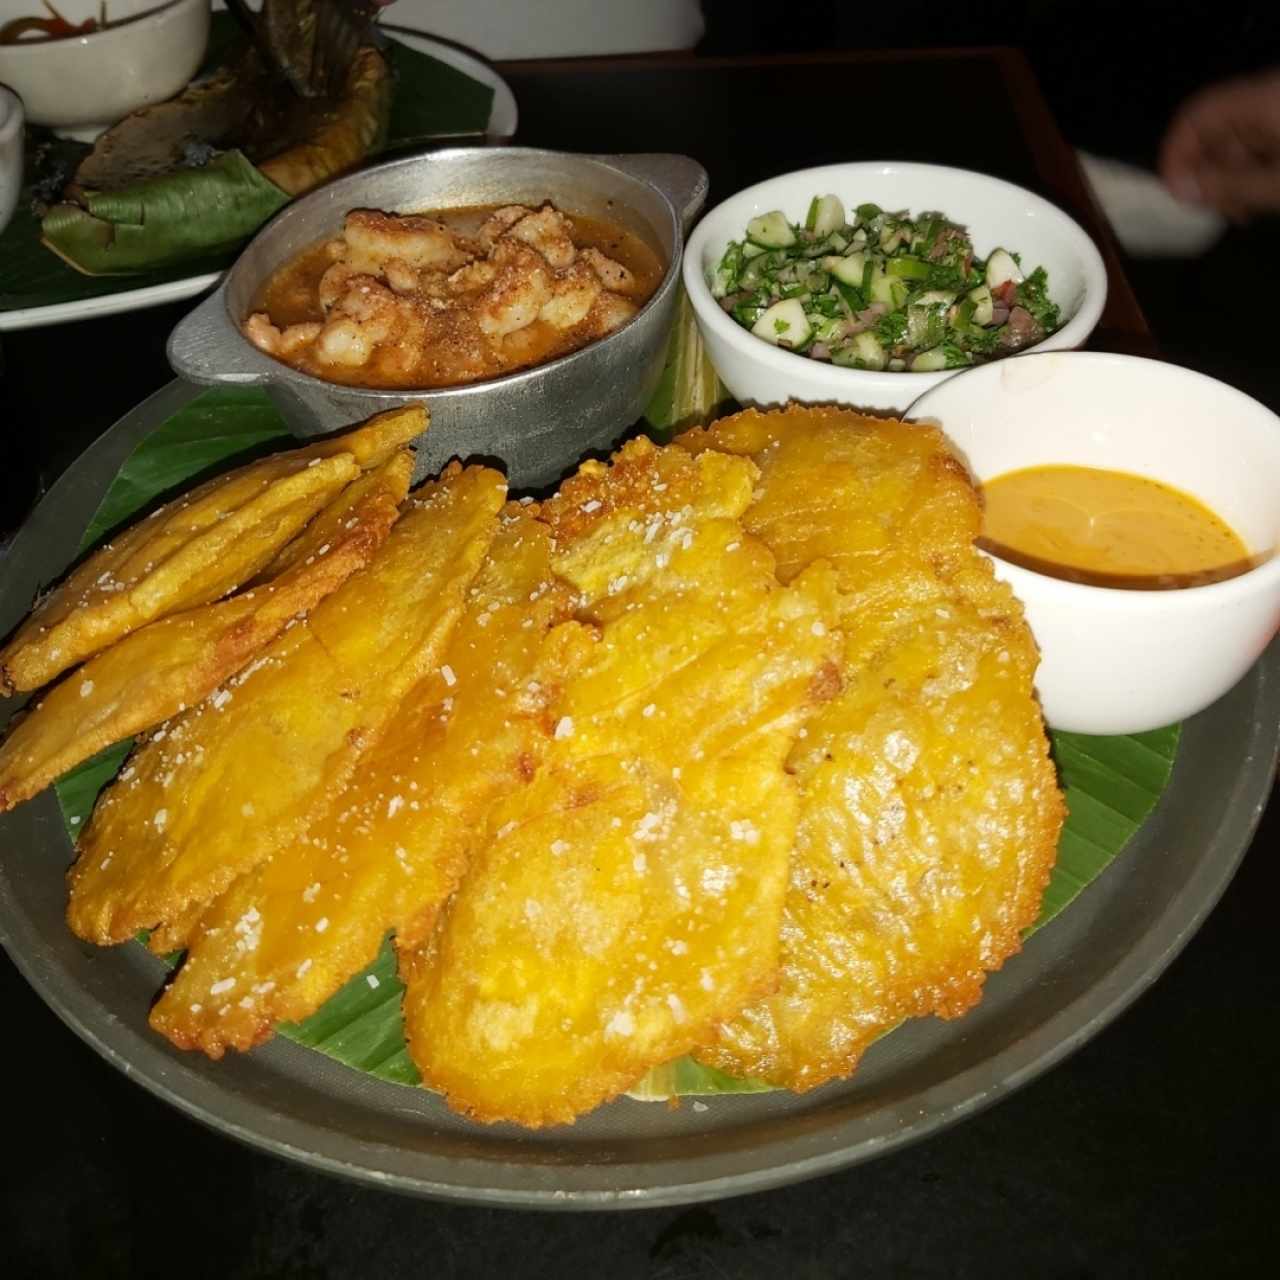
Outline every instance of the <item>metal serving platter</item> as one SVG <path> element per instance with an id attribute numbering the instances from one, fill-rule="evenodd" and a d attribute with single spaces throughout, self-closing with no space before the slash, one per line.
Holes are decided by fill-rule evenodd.
<path id="1" fill-rule="evenodd" d="M 381 1082 L 283 1040 L 218 1063 L 178 1051 L 146 1027 L 147 1008 L 161 981 L 160 963 L 136 944 L 105 951 L 80 942 L 64 927 L 64 872 L 73 857 L 52 791 L 0 819 L 0 940 L 38 993 L 77 1034 L 133 1079 L 190 1115 L 250 1145 L 361 1182 L 437 1198 L 508 1206 L 587 1209 L 667 1205 L 759 1190 L 836 1170 L 914 1141 L 984 1108 L 1051 1067 L 1108 1024 L 1158 976 L 1186 943 L 1220 896 L 1247 847 L 1271 788 L 1280 736 L 1280 645 L 1275 642 L 1246 678 L 1219 703 L 1187 723 L 1171 783 L 1157 811 L 1106 873 L 989 982 L 981 1005 L 960 1021 L 922 1020 L 903 1027 L 873 1047 L 855 1078 L 799 1097 L 784 1093 L 714 1097 L 678 1108 L 622 1099 L 569 1126 L 529 1134 L 507 1126 L 480 1127 L 452 1115 L 428 1092 Z M 17 623 L 38 588 L 63 573 L 104 490 L 137 442 L 195 395 L 196 389 L 175 382 L 147 400 L 104 435 L 52 489 L 17 536 L 4 561 L 0 597 L 0 635 Z"/>

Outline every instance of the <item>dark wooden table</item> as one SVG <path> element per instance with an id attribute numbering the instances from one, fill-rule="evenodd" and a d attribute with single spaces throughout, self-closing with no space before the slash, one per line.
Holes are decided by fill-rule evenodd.
<path id="1" fill-rule="evenodd" d="M 1269 941 L 1275 891 L 1273 812 L 1226 898 L 1169 973 L 1122 1018 L 1066 1063 L 995 1108 L 919 1146 L 815 1183 L 687 1210 L 566 1218 L 418 1203 L 336 1181 L 236 1146 L 153 1100 L 70 1035 L 4 960 L 0 972 L 11 1086 L 0 1238 L 11 1276 L 142 1276 L 177 1270 L 186 1276 L 479 1276 L 744 1277 L 794 1275 L 1055 1276 L 1253 1274 L 1267 1265 L 1275 1150 L 1271 1086 L 1278 1075 L 1276 967 Z M 521 106 L 520 143 L 584 151 L 681 151 L 699 158 L 712 175 L 712 202 L 775 172 L 842 160 L 881 158 L 937 161 L 988 171 L 1046 194 L 1083 222 L 1104 249 L 1111 291 L 1094 347 L 1151 354 L 1156 345 L 1099 213 L 1022 57 L 1011 50 L 723 61 L 683 57 L 511 64 L 503 69 Z M 187 304 L 4 338 L 2 511 L 8 523 L 98 433 L 168 378 L 162 343 Z"/>

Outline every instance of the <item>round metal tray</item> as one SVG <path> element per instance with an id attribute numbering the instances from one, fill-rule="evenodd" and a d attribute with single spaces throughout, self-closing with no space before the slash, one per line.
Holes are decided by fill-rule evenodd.
<path id="1" fill-rule="evenodd" d="M 961 1021 L 914 1021 L 876 1044 L 853 1079 L 797 1097 L 786 1093 L 716 1097 L 678 1107 L 619 1100 L 567 1127 L 529 1133 L 506 1126 L 480 1127 L 453 1115 L 428 1092 L 381 1082 L 282 1040 L 218 1063 L 177 1051 L 146 1027 L 147 1007 L 162 981 L 160 963 L 136 945 L 104 950 L 79 942 L 64 926 L 64 872 L 73 856 L 52 791 L 0 818 L 0 940 L 32 986 L 66 1023 L 109 1061 L 157 1095 L 229 1136 L 310 1166 L 376 1185 L 438 1198 L 525 1207 L 612 1208 L 679 1203 L 754 1191 L 835 1170 L 903 1145 L 988 1106 L 1064 1058 L 1112 1020 L 1164 970 L 1212 908 L 1243 855 L 1270 791 L 1280 736 L 1280 644 L 1274 644 L 1244 680 L 1216 705 L 1187 723 L 1171 783 L 1156 812 L 1107 872 L 988 983 L 983 1003 Z M 100 439 L 45 497 L 6 555 L 0 597 L 0 634 L 14 626 L 39 588 L 62 574 L 102 493 L 137 442 L 197 392 L 175 382 L 140 405 Z"/>

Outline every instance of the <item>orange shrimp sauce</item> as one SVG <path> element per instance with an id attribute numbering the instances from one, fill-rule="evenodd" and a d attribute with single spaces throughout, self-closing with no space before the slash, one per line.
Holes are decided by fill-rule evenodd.
<path id="1" fill-rule="evenodd" d="M 1243 540 L 1222 518 L 1189 494 L 1149 478 L 1125 472 L 1078 466 L 1041 466 L 1009 472 L 983 483 L 984 511 L 981 546 L 1001 558 L 1041 574 L 1088 585 L 1141 590 L 1164 590 L 1200 586 L 1237 576 L 1260 564 L 1262 557 L 1252 556 Z"/>

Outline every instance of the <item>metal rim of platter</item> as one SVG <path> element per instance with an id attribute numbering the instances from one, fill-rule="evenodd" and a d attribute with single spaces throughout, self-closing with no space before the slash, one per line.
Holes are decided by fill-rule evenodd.
<path id="1" fill-rule="evenodd" d="M 0 940 L 24 976 L 63 1021 L 113 1065 L 188 1115 L 255 1147 L 340 1176 L 425 1197 L 513 1207 L 608 1209 L 678 1204 L 756 1191 L 841 1169 L 924 1137 L 990 1105 L 1047 1070 L 1100 1031 L 1160 975 L 1202 923 L 1234 874 L 1266 804 L 1280 744 L 1280 647 L 1277 641 L 1230 694 L 1185 725 L 1173 777 L 1157 810 L 1105 874 L 989 981 L 983 1002 L 962 1020 L 912 1022 L 875 1045 L 854 1078 L 801 1096 L 777 1093 L 685 1099 L 678 1109 L 623 1099 L 570 1126 L 530 1133 L 507 1126 L 485 1128 L 453 1115 L 427 1091 L 382 1082 L 282 1040 L 217 1063 L 176 1050 L 146 1027 L 147 1006 L 161 982 L 161 964 L 138 945 L 102 951 L 77 941 L 64 926 L 64 870 L 72 855 L 52 791 L 0 819 Z M 102 493 L 137 442 L 198 392 L 175 382 L 139 405 L 93 445 L 50 491 L 9 548 L 0 598 L 0 626 L 6 633 L 25 612 L 37 587 L 63 572 Z"/>

